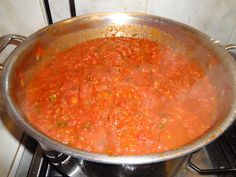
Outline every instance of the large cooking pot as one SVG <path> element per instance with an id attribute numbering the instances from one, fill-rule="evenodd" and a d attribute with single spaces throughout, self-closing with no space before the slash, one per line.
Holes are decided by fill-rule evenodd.
<path id="1" fill-rule="evenodd" d="M 0 51 L 11 41 L 22 41 L 18 47 L 11 53 L 3 67 L 1 86 L 2 88 L 2 96 L 6 107 L 9 114 L 16 123 L 27 133 L 38 141 L 44 149 L 49 150 L 51 149 L 83 159 L 96 162 L 115 164 L 144 164 L 163 161 L 185 155 L 194 151 L 208 144 L 222 134 L 232 123 L 234 119 L 236 108 L 236 66 L 233 58 L 224 47 L 204 34 L 195 29 L 180 23 L 167 19 L 151 15 L 135 13 L 96 13 L 77 17 L 59 22 L 38 31 L 25 39 L 21 36 L 15 35 L 10 35 L 0 38 Z M 216 58 L 214 69 L 209 72 L 209 77 L 216 88 L 220 102 L 217 108 L 216 117 L 218 120 L 210 130 L 193 142 L 178 149 L 156 154 L 132 156 L 110 156 L 110 155 L 87 152 L 69 147 L 50 138 L 36 129 L 29 123 L 20 105 L 24 99 L 24 89 L 27 84 L 27 79 L 22 85 L 21 80 L 21 72 L 27 74 L 29 80 L 30 80 L 35 68 L 41 61 L 56 53 L 83 41 L 108 36 L 121 36 L 143 38 L 165 42 L 181 50 L 187 55 L 196 59 L 196 62 L 204 68 L 207 74 L 211 62 L 209 58 Z M 45 51 L 44 56 L 38 55 L 37 48 L 40 46 Z M 232 45 L 227 48 L 236 48 Z"/>

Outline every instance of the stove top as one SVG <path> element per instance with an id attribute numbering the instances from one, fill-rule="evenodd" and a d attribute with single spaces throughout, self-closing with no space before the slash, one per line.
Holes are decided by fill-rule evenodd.
<path id="1" fill-rule="evenodd" d="M 147 177 L 199 177 L 203 176 L 212 177 L 236 177 L 236 123 L 219 138 L 207 146 L 192 154 L 162 163 L 158 163 L 149 165 L 136 166 L 132 165 L 123 165 L 119 166 L 113 165 L 107 165 L 94 163 L 78 159 L 59 153 L 45 153 L 37 142 L 19 129 L 15 124 L 8 116 L 5 110 L 1 97 L 0 100 L 0 142 L 2 143 L 0 149 L 0 177 L 60 177 L 64 176 L 75 177 L 110 177 L 114 176 L 125 177 L 140 177 L 138 176 Z M 49 24 L 53 23 L 50 7 L 50 4 L 48 0 L 43 0 L 45 6 L 46 14 Z M 76 16 L 75 4 L 73 0 L 69 0 L 69 5 L 71 16 Z"/>
<path id="2" fill-rule="evenodd" d="M 39 177 L 48 176 L 46 177 L 56 176 L 87 177 L 113 177 L 111 176 L 118 177 L 144 177 L 142 176 L 149 177 L 197 177 L 202 176 L 194 172 L 188 168 L 188 162 L 189 156 L 187 156 L 172 160 L 166 162 L 149 165 L 133 166 L 135 165 L 121 165 L 123 166 L 111 165 L 99 164 L 85 161 L 76 159 L 77 161 L 78 167 L 73 173 L 69 172 L 62 172 L 59 164 L 57 165 L 52 164 L 41 148 L 38 145 L 28 176 L 35 176 Z M 192 159 L 196 163 L 202 168 L 212 168 L 212 164 L 210 160 L 206 149 L 204 148 L 198 152 L 194 155 Z M 213 174 L 212 177 L 216 177 Z"/>

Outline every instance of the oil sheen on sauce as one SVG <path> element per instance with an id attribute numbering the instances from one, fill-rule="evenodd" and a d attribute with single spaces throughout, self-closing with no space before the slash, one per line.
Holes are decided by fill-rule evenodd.
<path id="1" fill-rule="evenodd" d="M 48 136 L 66 145 L 86 151 L 114 155 L 138 155 L 162 152 L 178 148 L 193 141 L 207 131 L 214 123 L 214 113 L 216 109 L 217 99 L 215 91 L 203 69 L 186 56 L 166 45 L 146 39 L 140 39 L 121 37 L 107 37 L 83 42 L 55 55 L 49 60 L 44 62 L 34 75 L 27 88 L 24 107 L 25 112 L 30 123 Z"/>

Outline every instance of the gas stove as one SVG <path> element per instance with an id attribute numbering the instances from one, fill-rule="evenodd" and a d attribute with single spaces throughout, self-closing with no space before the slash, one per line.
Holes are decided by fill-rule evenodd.
<path id="1" fill-rule="evenodd" d="M 186 156 L 160 163 L 145 165 L 115 165 L 101 164 L 90 162 L 80 159 L 74 158 L 58 152 L 44 152 L 37 142 L 19 129 L 15 123 L 8 117 L 1 99 L 0 97 L 0 142 L 4 143 L 0 148 L 0 177 L 60 177 L 64 176 L 75 177 L 137 177 L 199 177 L 203 176 L 212 177 L 236 177 L 236 122 L 218 139 L 200 150 Z M 49 25 L 53 23 L 52 15 L 50 8 L 50 4 L 48 0 L 44 0 L 45 10 Z M 69 6 L 71 17 L 76 16 L 75 4 L 74 0 L 69 0 Z"/>

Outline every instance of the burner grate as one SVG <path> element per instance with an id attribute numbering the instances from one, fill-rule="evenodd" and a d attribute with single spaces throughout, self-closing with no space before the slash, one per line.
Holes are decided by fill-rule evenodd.
<path id="1" fill-rule="evenodd" d="M 53 20 L 50 7 L 50 3 L 49 0 L 45 0 L 43 1 L 45 9 L 48 22 L 49 26 L 50 25 L 54 23 Z M 75 1 L 73 0 L 69 0 L 69 5 L 70 13 L 71 17 L 75 17 L 76 16 L 76 12 Z"/>
<path id="2" fill-rule="evenodd" d="M 202 175 L 218 175 L 218 177 L 236 177 L 236 121 L 222 136 L 207 146 L 206 146 L 209 156 L 214 168 L 212 169 L 203 169 L 196 166 L 192 161 L 192 155 L 189 157 L 188 162 L 188 167 L 193 170 Z"/>

